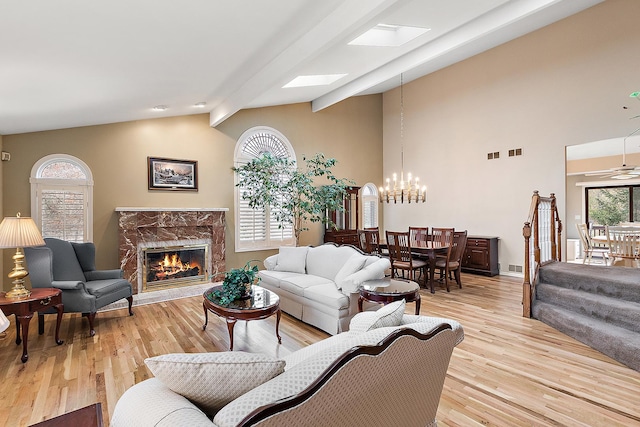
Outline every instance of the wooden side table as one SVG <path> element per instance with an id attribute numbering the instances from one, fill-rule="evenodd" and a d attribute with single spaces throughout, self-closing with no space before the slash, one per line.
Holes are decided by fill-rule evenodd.
<path id="1" fill-rule="evenodd" d="M 6 298 L 4 293 L 0 293 L 0 307 L 6 316 L 13 314 L 16 316 L 16 346 L 23 342 L 23 352 L 21 360 L 24 364 L 28 359 L 28 353 L 27 348 L 29 323 L 35 312 L 43 311 L 51 307 L 55 308 L 57 312 L 57 320 L 55 334 L 55 341 L 59 346 L 64 342 L 59 339 L 59 330 L 61 322 L 63 310 L 62 297 L 62 290 L 54 288 L 33 288 L 30 297 L 15 299 Z M 39 328 L 39 334 L 43 334 L 44 330 Z M 22 338 L 19 332 L 22 327 Z"/>
<path id="2" fill-rule="evenodd" d="M 103 427 L 103 421 L 101 404 L 100 402 L 79 409 L 32 425 L 31 427 L 66 427 L 70 426 L 93 427 Z"/>
<path id="3" fill-rule="evenodd" d="M 415 282 L 407 280 L 387 278 L 383 279 L 373 280 L 363 282 L 359 292 L 358 305 L 359 312 L 363 312 L 363 300 L 385 304 L 404 299 L 407 302 L 415 302 L 415 315 L 419 314 L 421 298 L 419 291 L 419 285 Z"/>

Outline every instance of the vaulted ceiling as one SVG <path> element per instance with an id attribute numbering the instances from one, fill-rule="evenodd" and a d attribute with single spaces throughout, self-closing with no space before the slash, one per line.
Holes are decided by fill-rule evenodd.
<path id="1" fill-rule="evenodd" d="M 106 2 L 82 0 L 42 0 L 18 1 L 0 0 L 0 135 L 208 112 L 213 127 L 241 109 L 311 101 L 315 112 L 351 96 L 384 92 L 399 85 L 401 72 L 408 82 L 595 5 L 603 0 L 201 0 L 113 0 Z M 353 46 L 347 43 L 377 24 L 399 25 L 428 28 L 428 32 L 403 45 L 394 47 Z M 282 88 L 295 77 L 319 74 L 346 74 L 330 85 L 293 88 Z M 165 111 L 154 111 L 152 106 L 167 106 Z"/>

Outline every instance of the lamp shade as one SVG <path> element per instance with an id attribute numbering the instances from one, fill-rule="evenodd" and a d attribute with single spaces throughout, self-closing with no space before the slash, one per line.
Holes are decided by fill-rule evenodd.
<path id="1" fill-rule="evenodd" d="M 19 213 L 16 217 L 5 217 L 0 224 L 0 248 L 17 248 L 37 246 L 43 246 L 45 243 L 39 230 L 32 218 L 28 217 L 21 217 Z"/>

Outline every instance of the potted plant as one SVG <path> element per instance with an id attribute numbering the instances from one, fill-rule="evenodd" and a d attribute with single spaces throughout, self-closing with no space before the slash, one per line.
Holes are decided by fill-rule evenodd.
<path id="1" fill-rule="evenodd" d="M 258 283 L 261 279 L 257 276 L 258 270 L 258 265 L 250 266 L 253 261 L 248 261 L 244 268 L 234 268 L 225 273 L 225 277 L 221 289 L 213 291 L 214 296 L 218 299 L 220 305 L 227 306 L 237 300 L 250 297 L 252 285 Z"/>
<path id="2" fill-rule="evenodd" d="M 301 231 L 309 230 L 303 223 L 323 221 L 331 228 L 335 226 L 325 213 L 332 210 L 344 211 L 343 201 L 347 193 L 347 188 L 354 184 L 351 180 L 336 177 L 332 171 L 337 161 L 332 158 L 327 159 L 321 152 L 310 158 L 303 157 L 304 164 L 300 169 L 294 160 L 282 157 L 277 157 L 267 152 L 243 165 L 233 168 L 238 178 L 236 186 L 241 188 L 241 196 L 243 200 L 248 201 L 249 207 L 256 209 L 267 209 L 281 226 L 292 225 L 297 245 Z"/>

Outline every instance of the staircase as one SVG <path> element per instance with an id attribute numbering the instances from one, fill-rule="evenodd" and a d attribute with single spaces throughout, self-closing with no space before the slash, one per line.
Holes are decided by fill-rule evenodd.
<path id="1" fill-rule="evenodd" d="M 537 319 L 620 362 L 640 372 L 640 268 L 607 267 L 553 262 L 539 267 L 538 282 L 535 287 L 535 295 L 532 299 L 532 316 Z"/>

